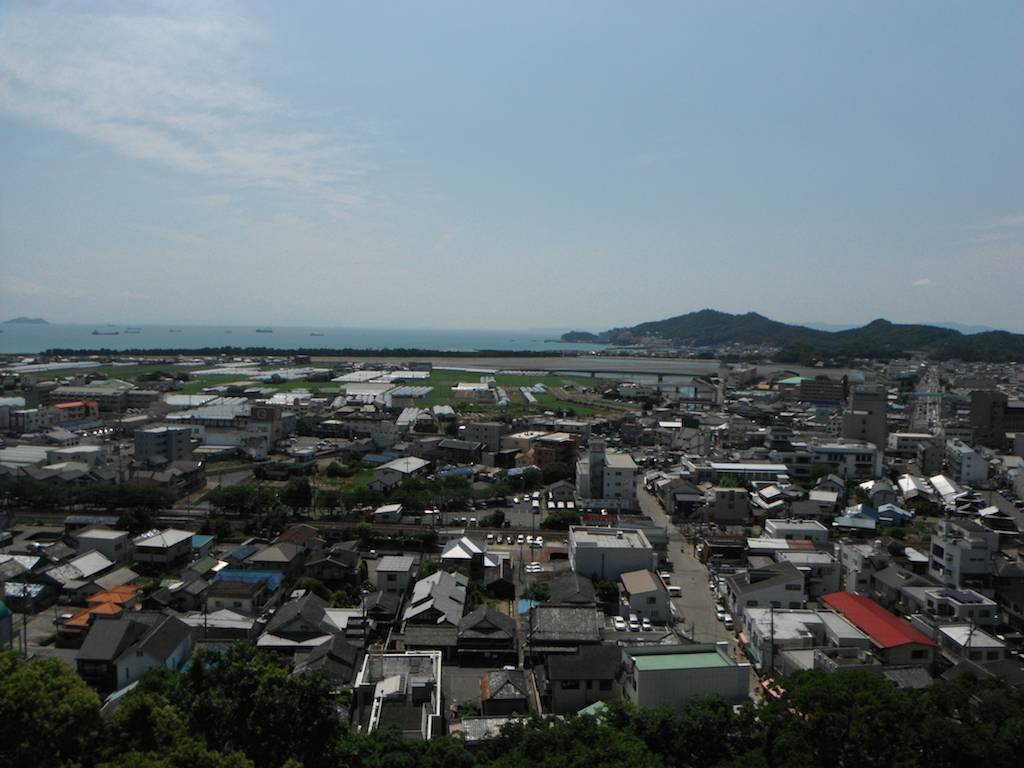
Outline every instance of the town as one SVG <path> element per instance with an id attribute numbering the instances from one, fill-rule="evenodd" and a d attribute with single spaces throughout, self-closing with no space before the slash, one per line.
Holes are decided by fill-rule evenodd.
<path id="1" fill-rule="evenodd" d="M 1024 503 L 1024 366 L 917 361 L 867 362 L 845 370 L 724 365 L 699 375 L 632 373 L 625 357 L 618 373 L 587 374 L 566 357 L 562 370 L 482 367 L 470 361 L 381 363 L 304 357 L 82 357 L 9 358 L 1 369 L 0 645 L 30 659 L 59 658 L 104 698 L 110 712 L 152 669 L 182 670 L 197 653 L 245 644 L 270 655 L 294 675 L 325 674 L 343 703 L 339 717 L 360 733 L 393 726 L 414 740 L 453 735 L 472 746 L 529 717 L 595 713 L 618 700 L 681 712 L 698 697 L 718 696 L 734 705 L 782 696 L 779 679 L 798 672 L 863 670 L 909 690 L 966 675 L 1024 686 L 1024 563 L 1019 550 Z"/>

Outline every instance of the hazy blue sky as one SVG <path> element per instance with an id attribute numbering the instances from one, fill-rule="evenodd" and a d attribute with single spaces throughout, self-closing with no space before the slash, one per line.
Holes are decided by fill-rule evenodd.
<path id="1" fill-rule="evenodd" d="M 507 2 L 0 3 L 0 315 L 39 314 L 56 321 L 221 322 L 406 327 L 611 327 L 712 307 L 730 311 L 755 310 L 782 320 L 856 323 L 882 316 L 899 321 L 960 321 L 1024 330 L 1024 5 L 1020 2 L 524 2 Z"/>

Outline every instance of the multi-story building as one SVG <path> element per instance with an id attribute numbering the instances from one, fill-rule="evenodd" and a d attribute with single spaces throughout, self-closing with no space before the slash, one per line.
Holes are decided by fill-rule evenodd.
<path id="1" fill-rule="evenodd" d="M 705 509 L 705 519 L 721 526 L 742 525 L 748 522 L 750 518 L 750 496 L 747 490 L 742 488 L 732 488 L 714 487 L 708 491 L 708 500 Z"/>
<path id="2" fill-rule="evenodd" d="M 633 511 L 637 505 L 637 466 L 629 454 L 608 452 L 606 444 L 603 440 L 592 440 L 587 454 L 576 463 L 577 492 L 585 506 L 592 508 L 599 507 L 623 511 Z"/>
<path id="3" fill-rule="evenodd" d="M 354 699 L 355 719 L 366 734 L 387 726 L 397 726 L 404 737 L 426 740 L 442 735 L 443 721 L 442 682 L 442 652 L 434 650 L 400 652 L 372 652 L 365 656 L 354 686 Z"/>
<path id="4" fill-rule="evenodd" d="M 501 449 L 501 438 L 510 431 L 507 424 L 499 422 L 470 422 L 460 429 L 460 437 L 466 440 L 483 443 L 487 452 L 495 452 Z"/>
<path id="5" fill-rule="evenodd" d="M 769 519 L 765 521 L 764 534 L 765 538 L 775 538 L 800 541 L 804 540 L 812 542 L 816 545 L 826 545 L 829 538 L 829 529 L 816 520 Z"/>
<path id="6" fill-rule="evenodd" d="M 969 486 L 980 486 L 985 484 L 988 479 L 989 467 L 988 460 L 970 446 L 957 439 L 946 440 L 945 449 L 945 456 L 949 473 L 958 484 Z"/>
<path id="7" fill-rule="evenodd" d="M 881 386 L 860 385 L 853 388 L 849 397 L 847 407 L 843 415 L 842 430 L 842 438 L 865 441 L 873 444 L 880 450 L 885 448 L 887 436 L 886 418 L 888 399 L 886 390 Z"/>
<path id="8" fill-rule="evenodd" d="M 556 432 L 542 435 L 533 441 L 532 448 L 534 464 L 541 467 L 558 463 L 567 465 L 571 468 L 576 459 L 577 444 L 574 436 L 565 432 Z"/>
<path id="9" fill-rule="evenodd" d="M 860 480 L 880 477 L 882 472 L 882 450 L 871 441 L 861 441 L 841 440 L 809 446 L 812 453 L 811 465 L 826 465 L 843 478 Z"/>
<path id="10" fill-rule="evenodd" d="M 993 556 L 998 549 L 998 534 L 970 520 L 958 521 L 944 520 L 939 522 L 937 533 L 931 537 L 929 575 L 947 586 L 960 587 L 970 584 L 985 584 L 990 580 L 993 572 Z"/>
<path id="11" fill-rule="evenodd" d="M 934 440 L 935 436 L 930 433 L 906 432 L 895 432 L 888 435 L 887 452 L 900 457 L 913 459 L 917 456 L 918 446 L 922 443 Z"/>
<path id="12" fill-rule="evenodd" d="M 49 392 L 49 402 L 53 404 L 72 401 L 91 400 L 96 402 L 100 412 L 123 412 L 127 406 L 127 392 L 133 388 L 133 384 L 115 379 L 96 381 L 89 384 L 58 386 Z"/>
<path id="13" fill-rule="evenodd" d="M 192 461 L 191 428 L 186 426 L 160 426 L 138 430 L 134 434 L 135 459 L 138 463 L 159 465 L 181 461 Z"/>
<path id="14" fill-rule="evenodd" d="M 1007 395 L 995 390 L 971 391 L 970 412 L 970 423 L 974 430 L 976 440 L 979 444 L 1002 450 L 1009 446 L 1007 433 L 1024 433 L 1024 401 L 1010 401 Z"/>

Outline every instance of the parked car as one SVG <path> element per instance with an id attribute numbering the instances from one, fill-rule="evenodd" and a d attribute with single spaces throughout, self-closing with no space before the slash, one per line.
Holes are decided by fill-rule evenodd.
<path id="1" fill-rule="evenodd" d="M 734 631 L 734 622 L 731 616 L 726 616 L 723 623 L 726 630 L 730 631 Z"/>
<path id="2" fill-rule="evenodd" d="M 612 618 L 614 629 L 617 631 L 627 631 L 628 627 L 626 622 L 621 616 L 616 616 Z"/>
<path id="3" fill-rule="evenodd" d="M 726 614 L 724 610 L 720 607 L 716 607 L 715 611 L 716 619 L 721 622 L 724 622 L 726 618 Z"/>
<path id="4" fill-rule="evenodd" d="M 519 534 L 517 537 L 516 544 L 521 545 L 525 543 L 525 539 L 523 534 Z"/>
<path id="5" fill-rule="evenodd" d="M 544 547 L 544 542 L 542 537 L 538 535 L 538 536 L 534 537 L 533 542 L 532 540 L 531 546 L 538 548 Z"/>
<path id="6" fill-rule="evenodd" d="M 628 622 L 628 627 L 629 631 L 635 632 L 639 632 L 641 626 L 638 618 L 636 614 L 630 614 Z"/>
<path id="7" fill-rule="evenodd" d="M 642 631 L 653 631 L 653 626 L 649 618 L 644 617 L 642 621 Z"/>
<path id="8" fill-rule="evenodd" d="M 682 590 L 680 586 L 670 585 L 666 588 L 671 598 L 677 598 L 682 596 Z"/>
<path id="9" fill-rule="evenodd" d="M 495 538 L 494 534 L 490 533 L 489 532 L 486 536 L 486 543 L 491 544 L 495 542 Z"/>

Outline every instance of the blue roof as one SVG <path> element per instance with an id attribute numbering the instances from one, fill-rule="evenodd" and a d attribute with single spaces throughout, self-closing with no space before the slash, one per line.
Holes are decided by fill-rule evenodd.
<path id="1" fill-rule="evenodd" d="M 226 569 L 217 573 L 213 582 L 222 581 L 244 582 L 248 583 L 265 582 L 270 590 L 275 590 L 280 586 L 284 579 L 284 575 L 278 572 L 270 571 L 248 570 L 232 570 Z"/>
<path id="2" fill-rule="evenodd" d="M 229 558 L 239 562 L 243 561 L 249 557 L 257 551 L 257 547 L 250 544 L 238 548 L 228 554 Z"/>
<path id="3" fill-rule="evenodd" d="M 214 535 L 207 535 L 197 534 L 192 537 L 192 547 L 195 549 L 199 549 L 214 541 Z"/>

